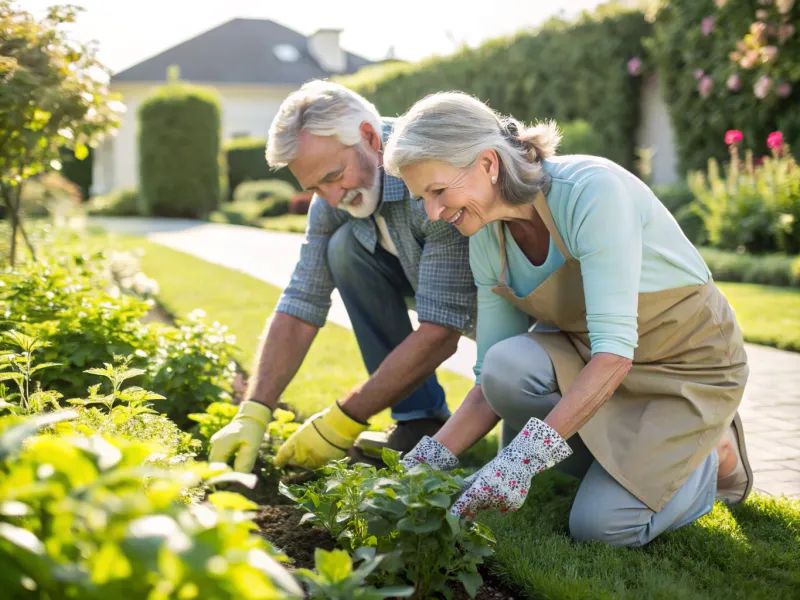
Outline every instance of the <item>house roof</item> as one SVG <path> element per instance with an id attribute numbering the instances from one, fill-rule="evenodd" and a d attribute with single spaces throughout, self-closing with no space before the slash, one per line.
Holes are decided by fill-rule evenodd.
<path id="1" fill-rule="evenodd" d="M 331 76 L 308 52 L 306 36 L 270 20 L 236 18 L 211 29 L 124 70 L 112 76 L 111 82 L 167 81 L 167 68 L 171 65 L 179 65 L 181 80 L 201 83 L 232 84 L 276 84 L 299 85 L 309 80 Z M 295 47 L 299 52 L 299 59 L 294 62 L 283 62 L 275 55 L 274 47 L 281 44 L 287 44 Z M 364 58 L 347 52 L 347 73 L 352 73 L 372 62 Z"/>

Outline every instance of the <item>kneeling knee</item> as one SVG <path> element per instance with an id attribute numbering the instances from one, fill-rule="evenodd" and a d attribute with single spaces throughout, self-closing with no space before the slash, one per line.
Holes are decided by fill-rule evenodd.
<path id="1" fill-rule="evenodd" d="M 628 547 L 633 548 L 645 545 L 642 541 L 646 525 L 632 524 L 626 527 L 617 527 L 611 524 L 611 520 L 600 511 L 579 509 L 572 508 L 569 519 L 569 526 L 570 536 L 577 542 L 599 542 L 616 547 Z"/>

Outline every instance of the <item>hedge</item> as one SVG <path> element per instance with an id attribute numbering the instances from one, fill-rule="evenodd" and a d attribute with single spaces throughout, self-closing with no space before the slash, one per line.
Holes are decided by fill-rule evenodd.
<path id="1" fill-rule="evenodd" d="M 64 177 L 79 186 L 84 200 L 88 199 L 90 195 L 90 191 L 93 180 L 93 165 L 94 151 L 90 147 L 88 156 L 82 160 L 77 159 L 72 150 L 66 149 L 61 149 L 61 157 L 62 167 L 61 172 Z"/>
<path id="2" fill-rule="evenodd" d="M 553 18 L 537 30 L 487 42 L 474 49 L 466 48 L 447 58 L 436 57 L 416 64 L 390 63 L 366 69 L 352 76 L 341 77 L 336 80 L 371 100 L 384 116 L 393 116 L 403 113 L 415 102 L 429 93 L 446 90 L 460 90 L 478 97 L 500 112 L 530 122 L 551 118 L 561 123 L 582 119 L 589 123 L 605 143 L 601 154 L 631 169 L 635 160 L 635 131 L 639 121 L 639 98 L 640 78 L 629 75 L 625 66 L 631 57 L 642 54 L 642 39 L 650 34 L 650 27 L 641 12 L 613 5 L 604 5 L 592 14 L 586 13 L 573 22 Z"/>
<path id="3" fill-rule="evenodd" d="M 216 94 L 209 90 L 180 83 L 171 83 L 159 88 L 143 102 L 139 109 L 139 174 L 140 188 L 152 215 L 164 217 L 203 218 L 217 207 L 220 196 L 220 107 Z"/>
<path id="4" fill-rule="evenodd" d="M 727 130 L 734 129 L 743 131 L 745 144 L 764 155 L 768 152 L 763 142 L 771 131 L 781 130 L 790 146 L 800 147 L 800 112 L 797 108 L 800 91 L 800 32 L 796 31 L 782 42 L 778 39 L 781 24 L 796 27 L 800 16 L 800 3 L 795 3 L 788 14 L 781 16 L 777 4 L 788 6 L 788 2 L 724 2 L 708 0 L 674 0 L 663 3 L 655 18 L 652 36 L 646 43 L 651 63 L 660 80 L 673 125 L 681 172 L 705 168 L 709 157 L 727 162 L 727 147 L 721 143 Z M 747 35 L 752 24 L 757 21 L 756 11 L 764 11 L 765 37 L 761 47 L 776 47 L 777 57 L 748 69 L 728 56 L 737 50 L 737 43 Z M 760 91 L 767 91 L 763 100 L 756 97 L 756 84 L 762 76 L 768 77 L 768 83 Z M 788 90 L 790 94 L 785 98 L 778 95 Z"/>
<path id="5" fill-rule="evenodd" d="M 739 253 L 709 248 L 699 248 L 700 252 L 715 279 L 719 281 L 749 283 L 780 286 L 800 286 L 800 256 L 789 256 L 782 254 L 755 255 L 747 253 Z"/>
<path id="6" fill-rule="evenodd" d="M 292 185 L 294 189 L 300 189 L 299 184 L 288 168 L 283 168 L 273 171 L 266 161 L 265 154 L 266 140 L 259 138 L 235 138 L 225 143 L 224 149 L 225 159 L 228 177 L 228 185 L 227 198 L 231 200 L 238 185 L 245 181 L 254 180 L 265 180 L 274 179 L 284 181 Z"/>

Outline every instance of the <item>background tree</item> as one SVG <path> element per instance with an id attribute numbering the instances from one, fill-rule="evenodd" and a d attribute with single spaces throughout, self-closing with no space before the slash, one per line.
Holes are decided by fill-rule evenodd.
<path id="1" fill-rule="evenodd" d="M 0 0 L 0 191 L 11 226 L 10 262 L 15 263 L 18 232 L 22 237 L 35 261 L 35 251 L 26 233 L 20 211 L 21 188 L 26 180 L 44 171 L 60 168 L 60 152 L 63 147 L 73 149 L 77 159 L 84 159 L 88 154 L 88 146 L 97 143 L 104 134 L 118 125 L 118 114 L 124 107 L 108 93 L 108 71 L 96 60 L 96 47 L 71 41 L 64 30 L 64 25 L 74 22 L 79 9 L 71 6 L 52 6 L 43 18 L 37 19 L 29 13 L 19 9 L 9 0 Z"/>

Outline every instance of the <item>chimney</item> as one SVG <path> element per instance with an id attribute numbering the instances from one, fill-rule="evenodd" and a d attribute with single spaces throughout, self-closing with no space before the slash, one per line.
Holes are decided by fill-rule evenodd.
<path id="1" fill-rule="evenodd" d="M 347 63 L 347 58 L 339 43 L 339 37 L 341 33 L 342 29 L 321 29 L 308 37 L 308 50 L 310 54 L 324 70 L 333 73 L 342 73 L 346 71 Z"/>

